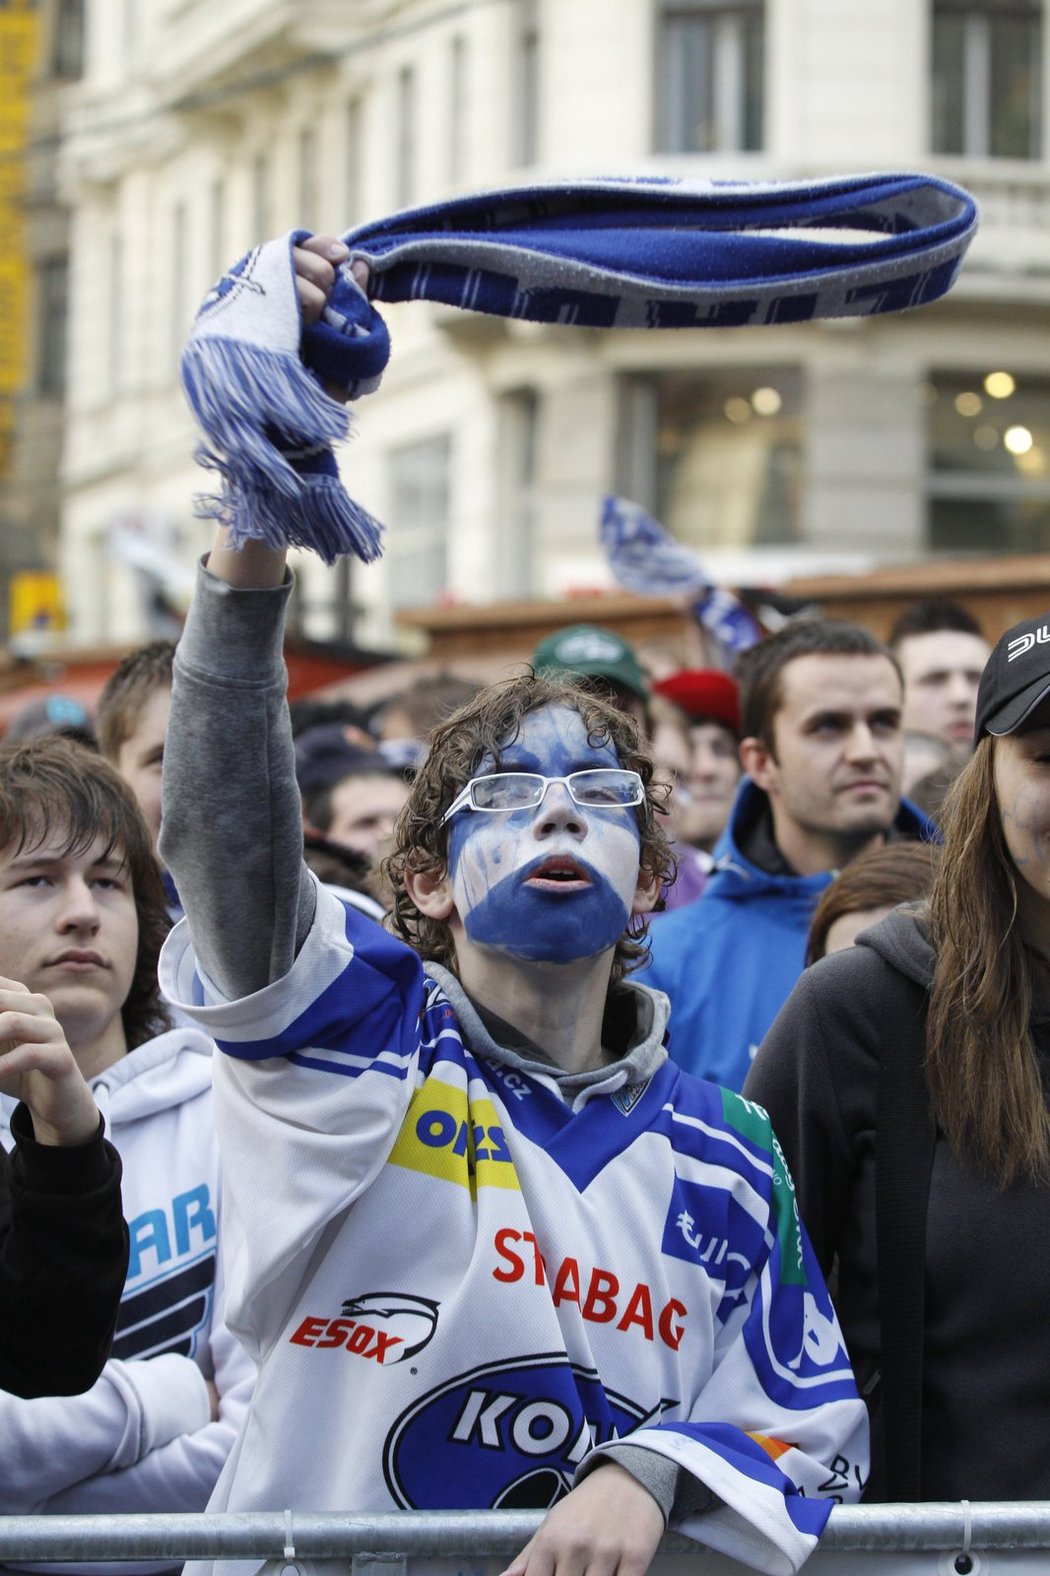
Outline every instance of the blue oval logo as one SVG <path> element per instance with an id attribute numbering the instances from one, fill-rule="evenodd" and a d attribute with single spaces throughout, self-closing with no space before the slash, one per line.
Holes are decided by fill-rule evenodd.
<path id="1" fill-rule="evenodd" d="M 547 1353 L 507 1363 L 482 1366 L 454 1378 L 423 1396 L 396 1419 L 384 1447 L 384 1475 L 391 1495 L 400 1507 L 408 1509 L 547 1509 L 570 1490 L 577 1465 L 593 1447 L 634 1431 L 649 1415 L 646 1408 L 601 1386 L 596 1372 L 569 1363 L 563 1355 Z"/>

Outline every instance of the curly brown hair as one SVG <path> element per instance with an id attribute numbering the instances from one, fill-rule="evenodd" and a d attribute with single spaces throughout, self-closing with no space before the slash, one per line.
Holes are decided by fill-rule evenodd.
<path id="1" fill-rule="evenodd" d="M 673 873 L 673 857 L 659 817 L 666 814 L 667 786 L 653 782 L 653 762 L 635 720 L 565 677 L 531 672 L 487 687 L 432 732 L 429 753 L 415 776 L 410 796 L 395 825 L 395 849 L 382 866 L 394 893 L 390 927 L 420 954 L 456 972 L 455 940 L 449 923 L 422 914 L 406 891 L 405 872 L 440 874 L 446 869 L 449 830 L 441 825 L 442 816 L 462 788 L 476 775 L 483 758 L 497 759 L 501 750 L 518 736 L 525 717 L 548 706 L 567 705 L 583 719 L 592 746 L 612 745 L 623 768 L 636 771 L 642 779 L 646 799 L 635 809 L 640 833 L 640 875 L 658 889 Z M 616 944 L 612 979 L 618 980 L 647 957 L 646 922 L 638 919 Z"/>
<path id="2" fill-rule="evenodd" d="M 134 977 L 121 1013 L 129 1051 L 172 1026 L 161 997 L 157 973 L 159 953 L 170 926 L 165 890 L 149 830 L 129 789 L 114 768 L 85 746 L 56 735 L 0 745 L 0 850 L 19 852 L 37 847 L 59 827 L 64 834 L 63 855 L 83 853 L 97 837 L 104 844 L 104 857 L 117 852 L 129 873 L 138 919 L 138 942 Z"/>

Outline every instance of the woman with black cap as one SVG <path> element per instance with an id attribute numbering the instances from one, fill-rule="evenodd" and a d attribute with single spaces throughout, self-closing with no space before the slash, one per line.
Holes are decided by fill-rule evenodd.
<path id="1" fill-rule="evenodd" d="M 1050 612 L 1009 629 L 990 656 L 980 684 L 973 757 L 954 786 L 945 811 L 943 856 L 928 905 L 901 907 L 843 951 L 806 970 L 762 1045 L 744 1091 L 768 1109 L 796 1180 L 799 1206 L 825 1272 L 838 1264 L 838 1312 L 874 1429 L 868 1500 L 1050 1499 L 1050 1375 L 1046 1327 L 1050 1296 L 1050 1112 Z"/>

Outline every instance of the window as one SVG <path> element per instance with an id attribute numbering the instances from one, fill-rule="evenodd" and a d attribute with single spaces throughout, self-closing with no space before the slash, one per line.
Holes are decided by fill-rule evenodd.
<path id="1" fill-rule="evenodd" d="M 315 232 L 320 224 L 319 211 L 320 207 L 318 149 L 316 133 L 312 127 L 302 127 L 298 136 L 298 213 L 295 224 Z"/>
<path id="2" fill-rule="evenodd" d="M 540 33 L 539 0 L 515 0 L 512 18 L 511 162 L 521 167 L 536 164 L 540 153 Z"/>
<path id="3" fill-rule="evenodd" d="M 455 183 L 463 179 L 467 169 L 468 131 L 467 101 L 468 89 L 468 45 L 464 35 L 456 33 L 451 40 L 449 63 L 449 90 L 450 94 L 449 123 L 448 171 L 450 182 Z"/>
<path id="4" fill-rule="evenodd" d="M 1007 369 L 993 367 L 968 372 L 935 372 L 920 392 L 927 407 L 928 499 L 928 546 L 932 550 L 998 553 L 1050 551 L 1050 380 L 1013 374 Z"/>
<path id="5" fill-rule="evenodd" d="M 82 75 L 84 56 L 84 0 L 59 0 L 54 15 L 54 30 L 52 40 L 52 70 L 55 77 L 67 80 L 76 80 Z"/>
<path id="6" fill-rule="evenodd" d="M 63 255 L 44 259 L 38 266 L 39 335 L 38 392 L 45 398 L 61 398 L 65 391 L 68 307 L 68 257 Z"/>
<path id="7" fill-rule="evenodd" d="M 387 553 L 391 604 L 394 608 L 430 604 L 447 586 L 447 542 L 449 522 L 451 441 L 446 434 L 394 449 L 391 454 L 391 507 Z"/>
<path id="8" fill-rule="evenodd" d="M 181 200 L 173 206 L 171 217 L 171 249 L 170 253 L 171 281 L 170 326 L 172 364 L 177 367 L 185 338 L 193 316 L 193 308 L 190 301 L 188 273 L 189 263 L 189 220 L 187 204 Z"/>
<path id="9" fill-rule="evenodd" d="M 696 153 L 761 150 L 763 139 L 764 59 L 764 7 L 756 3 L 705 3 L 681 4 L 666 0 L 659 13 L 656 66 L 656 139 L 659 152 Z"/>
<path id="10" fill-rule="evenodd" d="M 677 539 L 700 550 L 788 544 L 799 539 L 802 450 L 802 394 L 800 373 L 794 368 L 768 367 L 657 374 L 651 378 L 627 378 L 622 389 L 617 487 L 652 512 Z"/>
<path id="11" fill-rule="evenodd" d="M 212 281 L 219 281 L 226 267 L 235 260 L 226 255 L 226 229 L 227 199 L 226 180 L 218 175 L 210 183 L 208 197 L 208 243 L 209 273 Z"/>
<path id="12" fill-rule="evenodd" d="M 345 134 L 346 139 L 344 188 L 345 224 L 349 227 L 361 222 L 364 212 L 363 179 L 363 125 L 364 119 L 361 100 L 353 97 L 346 105 Z"/>
<path id="13" fill-rule="evenodd" d="M 538 497 L 540 400 L 535 390 L 527 387 L 502 396 L 500 402 L 499 444 L 501 545 L 498 557 L 499 584 L 493 589 L 504 595 L 515 596 L 527 595 L 533 588 L 535 576 L 535 551 Z"/>
<path id="14" fill-rule="evenodd" d="M 106 327 L 106 359 L 108 392 L 111 398 L 116 398 L 122 384 L 125 370 L 127 306 L 124 296 L 127 272 L 125 257 L 119 230 L 115 225 L 110 234 L 108 244 L 108 266 L 106 276 L 108 307 Z"/>
<path id="15" fill-rule="evenodd" d="M 270 163 L 266 153 L 259 153 L 253 158 L 251 181 L 252 227 L 254 236 L 259 240 L 271 238 L 273 231 L 272 181 Z"/>
<path id="16" fill-rule="evenodd" d="M 123 63 L 126 69 L 136 65 L 140 54 L 141 38 L 140 26 L 143 8 L 140 0 L 123 0 L 123 16 L 122 39 L 124 56 Z"/>
<path id="17" fill-rule="evenodd" d="M 932 151 L 972 156 L 1035 159 L 1042 155 L 1042 7 L 1034 0 L 935 0 L 932 16 Z"/>
<path id="18" fill-rule="evenodd" d="M 413 69 L 406 66 L 399 71 L 397 81 L 397 103 L 395 201 L 399 207 L 409 206 L 414 201 L 416 184 L 417 133 L 416 77 Z"/>

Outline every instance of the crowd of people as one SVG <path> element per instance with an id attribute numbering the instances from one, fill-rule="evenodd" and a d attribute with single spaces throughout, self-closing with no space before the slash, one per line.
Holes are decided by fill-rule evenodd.
<path id="1" fill-rule="evenodd" d="M 291 580 L 282 549 L 220 534 L 202 567 L 182 638 L 135 651 L 109 680 L 94 721 L 46 714 L 0 749 L 0 1512 L 539 1508 L 545 1520 L 507 1576 L 643 1576 L 668 1525 L 769 1573 L 797 1570 L 837 1501 L 1050 1498 L 1050 1370 L 1040 1361 L 1047 1278 L 1036 1250 L 1050 1193 L 1050 616 L 986 635 L 957 604 L 917 603 L 883 642 L 859 624 L 801 615 L 730 662 L 653 674 L 615 631 L 573 624 L 542 640 L 522 672 L 485 687 L 444 673 L 362 711 L 346 702 L 287 705 L 281 643 Z M 322 314 L 341 244 L 319 236 L 295 252 L 304 322 Z"/>

